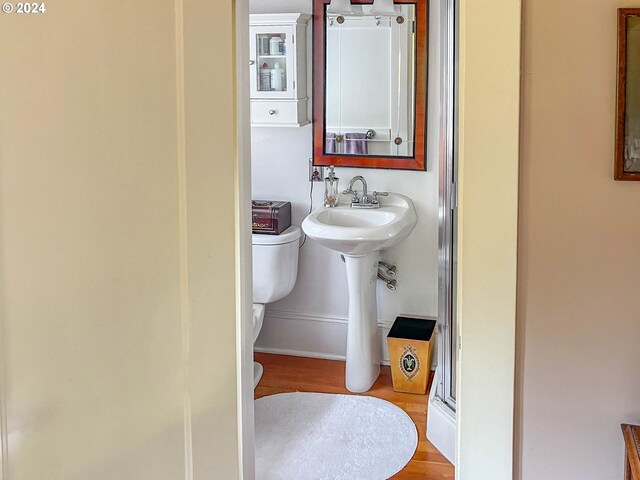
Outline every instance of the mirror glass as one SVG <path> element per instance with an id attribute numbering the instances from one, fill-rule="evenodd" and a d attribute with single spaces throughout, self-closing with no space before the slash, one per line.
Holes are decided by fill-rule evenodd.
<path id="1" fill-rule="evenodd" d="M 631 173 L 640 173 L 640 16 L 627 16 L 626 25 L 626 58 L 625 113 L 624 124 L 625 128 L 624 135 L 624 171 Z"/>
<path id="2" fill-rule="evenodd" d="M 416 101 L 415 97 L 416 75 L 416 4 L 395 4 L 397 17 L 371 15 L 371 4 L 353 5 L 356 14 L 343 16 L 325 12 L 325 92 L 324 113 L 325 117 L 323 155 L 330 156 L 414 157 L 415 151 Z"/>

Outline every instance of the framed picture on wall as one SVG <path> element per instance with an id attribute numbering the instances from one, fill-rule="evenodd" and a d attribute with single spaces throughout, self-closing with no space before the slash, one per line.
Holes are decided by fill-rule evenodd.
<path id="1" fill-rule="evenodd" d="M 618 75 L 615 154 L 615 167 L 614 174 L 616 180 L 625 180 L 640 181 L 640 8 L 620 8 L 618 12 Z"/>

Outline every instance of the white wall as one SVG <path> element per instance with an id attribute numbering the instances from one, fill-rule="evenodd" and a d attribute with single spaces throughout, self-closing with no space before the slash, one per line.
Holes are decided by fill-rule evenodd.
<path id="1" fill-rule="evenodd" d="M 408 195 L 414 202 L 418 215 L 418 224 L 410 237 L 399 245 L 384 252 L 383 257 L 387 261 L 398 266 L 398 289 L 393 293 L 380 284 L 378 291 L 379 322 L 390 323 L 401 313 L 437 317 L 438 229 L 438 96 L 437 73 L 439 66 L 436 46 L 438 23 L 435 19 L 438 11 L 438 2 L 434 1 L 431 6 L 430 30 L 428 146 L 427 172 L 416 172 L 345 168 L 336 169 L 343 188 L 352 176 L 361 174 L 365 177 L 371 190 L 394 191 Z M 257 343 L 258 348 L 301 350 L 306 352 L 326 353 L 339 356 L 344 355 L 346 345 L 347 287 L 344 265 L 338 254 L 308 240 L 301 250 L 298 280 L 294 291 L 286 298 L 268 307 L 264 327 Z M 289 200 L 293 203 L 293 223 L 299 225 L 309 210 L 308 160 L 312 155 L 312 125 L 299 128 L 252 128 L 252 155 L 253 199 Z M 252 0 L 250 4 L 251 13 L 292 12 L 312 13 L 312 0 Z M 317 182 L 314 186 L 314 209 L 322 203 L 323 184 Z M 309 28 L 308 69 L 311 64 L 311 28 Z"/>

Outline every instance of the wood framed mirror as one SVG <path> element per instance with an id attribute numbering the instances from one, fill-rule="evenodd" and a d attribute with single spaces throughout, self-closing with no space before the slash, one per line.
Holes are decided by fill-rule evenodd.
<path id="1" fill-rule="evenodd" d="M 314 124 L 313 147 L 314 165 L 326 165 L 413 170 L 424 171 L 426 167 L 427 56 L 428 21 L 427 14 L 427 0 L 418 0 L 394 3 L 395 15 L 377 15 L 372 12 L 372 0 L 351 0 L 352 12 L 346 15 L 329 12 L 330 0 L 314 0 L 313 41 L 313 118 Z"/>
<path id="2" fill-rule="evenodd" d="M 616 129 L 614 175 L 616 180 L 625 180 L 640 181 L 640 8 L 620 8 L 618 12 L 618 73 Z"/>

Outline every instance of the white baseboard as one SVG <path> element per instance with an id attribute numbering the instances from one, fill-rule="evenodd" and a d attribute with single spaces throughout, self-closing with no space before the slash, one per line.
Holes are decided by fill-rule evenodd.
<path id="1" fill-rule="evenodd" d="M 255 344 L 255 351 L 260 352 L 336 360 L 346 360 L 347 318 L 318 316 L 270 309 L 267 307 L 263 324 L 262 330 Z M 389 365 L 389 357 L 386 342 L 386 336 L 392 326 L 392 322 L 379 322 L 379 353 L 382 364 Z"/>
<path id="2" fill-rule="evenodd" d="M 456 416 L 454 411 L 440 399 L 435 395 L 438 378 L 436 377 L 433 382 L 429 398 L 427 421 L 427 429 L 426 434 L 427 438 L 452 464 L 456 465 Z"/>
<path id="3" fill-rule="evenodd" d="M 256 352 L 274 354 L 291 356 L 312 358 L 330 360 L 345 361 L 346 357 L 342 355 L 338 355 L 314 352 L 276 348 L 260 347 L 256 345 L 254 348 L 255 353 Z"/>
<path id="4" fill-rule="evenodd" d="M 269 353 L 344 361 L 346 357 L 347 318 L 319 316 L 271 309 L 267 306 L 262 329 L 255 345 L 255 351 Z M 389 366 L 389 356 L 387 346 L 386 337 L 394 321 L 387 322 L 381 321 L 378 326 L 379 334 L 379 356 L 381 364 Z M 438 356 L 433 355 L 434 361 Z"/>
<path id="5" fill-rule="evenodd" d="M 346 361 L 346 356 L 304 351 L 273 348 L 267 348 L 255 346 L 254 349 L 255 352 L 272 354 L 292 356 L 311 358 L 322 359 L 327 360 Z M 389 360 L 380 359 L 380 365 L 389 366 L 390 364 Z"/>

